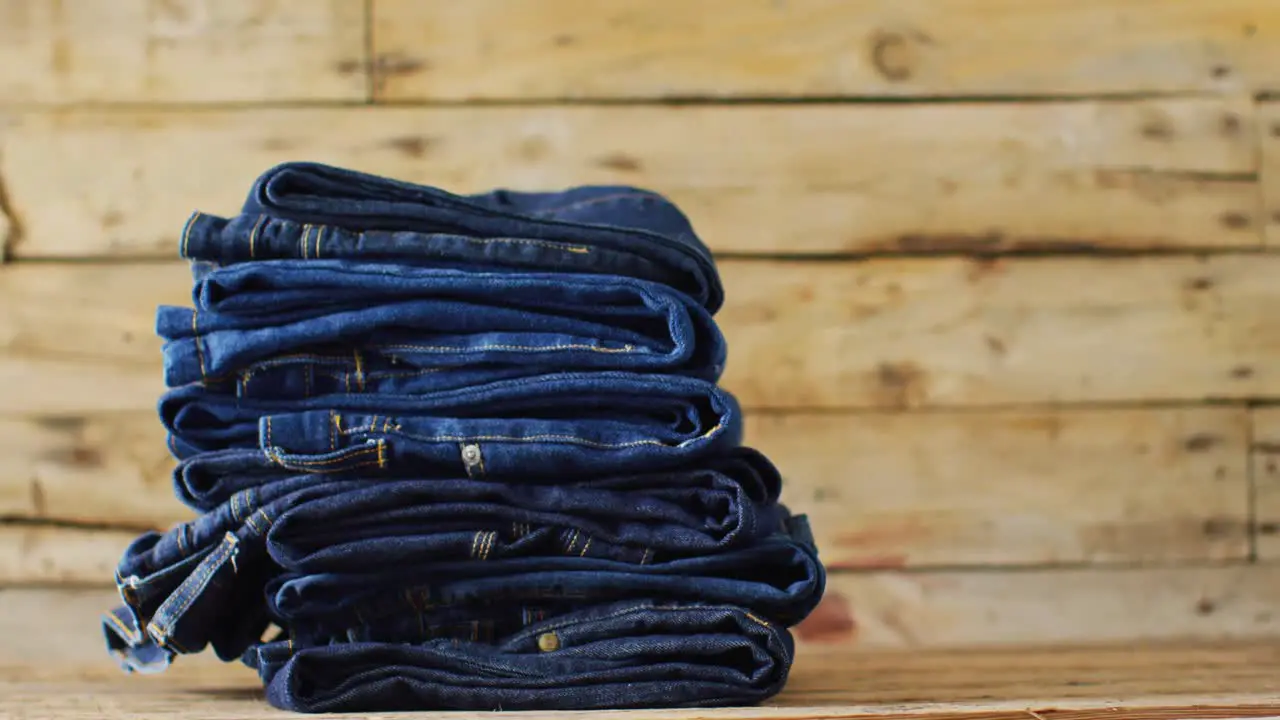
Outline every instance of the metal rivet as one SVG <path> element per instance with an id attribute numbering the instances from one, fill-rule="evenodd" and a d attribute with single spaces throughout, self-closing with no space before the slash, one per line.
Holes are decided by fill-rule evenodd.
<path id="1" fill-rule="evenodd" d="M 552 652 L 558 650 L 560 646 L 560 641 L 557 635 L 553 632 L 549 632 L 538 635 L 537 643 L 540 650 L 544 652 Z"/>
<path id="2" fill-rule="evenodd" d="M 468 461 L 475 461 L 479 455 L 479 448 L 475 445 L 467 445 L 463 447 L 462 452 L 463 458 Z"/>

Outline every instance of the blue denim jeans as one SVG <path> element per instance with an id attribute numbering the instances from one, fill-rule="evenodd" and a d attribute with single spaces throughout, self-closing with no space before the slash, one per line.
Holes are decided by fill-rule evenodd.
<path id="1" fill-rule="evenodd" d="M 182 231 L 180 252 L 184 257 L 228 265 L 246 261 L 291 258 L 389 261 L 447 267 L 617 275 L 659 282 L 685 293 L 713 314 L 723 304 L 723 289 L 709 251 L 677 207 L 657 193 L 626 186 L 593 186 L 539 193 L 500 190 L 474 195 L 457 195 L 438 189 L 315 163 L 285 163 L 269 170 L 257 179 L 238 216 L 229 220 L 195 212 Z"/>
<path id="2" fill-rule="evenodd" d="M 370 483 L 332 495 L 298 502 L 278 516 L 267 537 L 272 558 L 288 571 L 305 574 L 362 572 L 374 567 L 412 566 L 429 557 L 432 563 L 472 560 L 483 561 L 544 556 L 591 557 L 637 564 L 661 563 L 670 558 L 704 555 L 747 546 L 781 529 L 785 513 L 774 492 L 715 470 L 692 469 L 558 485 L 511 484 L 468 480 L 404 480 Z"/>
<path id="3" fill-rule="evenodd" d="M 795 649 L 787 629 L 742 608 L 731 605 L 634 601 L 586 607 L 530 625 L 492 643 L 443 638 L 411 643 L 349 642 L 301 647 L 282 640 L 257 646 L 246 653 L 245 662 L 258 670 L 266 685 L 268 702 L 280 709 L 304 712 L 346 712 L 416 710 L 561 710 L 611 708 L 684 707 L 753 704 L 775 695 L 785 683 Z"/>
<path id="4" fill-rule="evenodd" d="M 749 548 L 787 526 L 800 541 L 811 542 L 776 499 L 779 486 L 776 470 L 757 452 L 743 449 L 734 461 L 715 464 L 738 473 L 740 480 L 713 469 L 599 479 L 574 485 L 514 486 L 463 479 L 430 481 L 328 480 L 299 475 L 235 493 L 228 502 L 164 533 L 145 533 L 128 547 L 117 569 L 117 583 L 126 606 L 103 619 L 110 645 L 124 664 L 140 670 L 167 661 L 172 653 L 197 652 L 211 644 L 222 659 L 235 658 L 262 634 L 270 619 L 282 617 L 268 608 L 262 590 L 289 569 L 295 579 L 314 572 L 333 580 L 332 570 L 383 573 L 382 588 L 396 584 L 401 567 L 445 567 L 470 559 L 475 566 L 494 559 L 499 535 L 512 540 L 496 552 L 519 566 L 537 567 L 544 556 L 570 559 L 568 567 L 581 570 L 595 557 L 610 558 L 609 568 L 659 568 L 660 573 L 681 570 L 668 560 Z M 363 618 L 388 618 L 370 629 L 380 629 L 415 607 L 488 607 L 497 612 L 514 607 L 505 594 L 487 597 L 481 592 L 438 600 L 406 592 L 395 595 L 388 614 L 385 600 L 345 605 L 342 611 Z M 572 593 L 538 593 L 537 602 L 581 598 Z M 415 597 L 408 608 L 400 600 Z"/>
<path id="5" fill-rule="evenodd" d="M 487 371 L 496 370 L 495 378 L 509 377 L 514 368 L 524 375 L 579 369 L 606 369 L 680 374 L 715 382 L 724 368 L 725 343 L 709 312 L 687 296 L 657 284 L 623 277 L 493 273 L 322 260 L 282 260 L 235 265 L 201 273 L 194 289 L 196 308 L 160 307 L 156 326 L 164 344 L 166 383 L 173 386 L 238 374 L 242 379 L 238 394 L 247 394 L 246 382 L 261 368 L 291 368 L 305 395 L 372 390 L 368 374 L 417 378 L 422 391 L 484 382 Z"/>
<path id="6" fill-rule="evenodd" d="M 354 465 L 348 468 L 308 466 L 297 470 L 284 468 L 260 450 L 229 450 L 197 454 L 178 463 L 173 473 L 173 488 L 176 496 L 190 508 L 200 512 L 208 512 L 227 502 L 237 492 L 304 473 L 335 478 L 376 476 L 382 478 L 409 477 L 453 477 L 459 473 L 443 466 L 434 474 L 422 471 L 420 462 L 416 470 L 398 472 L 389 464 L 380 472 L 373 468 Z M 752 497 L 766 495 L 776 500 L 781 480 L 775 467 L 755 449 L 739 445 L 721 452 L 698 457 L 668 470 L 634 469 L 630 474 L 656 479 L 683 473 L 688 484 L 702 483 L 705 474 L 727 475 L 730 480 L 744 487 L 757 488 L 750 491 Z M 510 482 L 552 482 L 563 477 L 547 474 L 539 476 L 531 473 L 504 478 Z M 576 482 L 584 482 L 589 476 Z"/>
<path id="7" fill-rule="evenodd" d="M 618 372 L 547 374 L 419 395 L 335 394 L 290 401 L 238 398 L 191 385 L 169 390 L 160 402 L 160 415 L 170 434 L 170 447 L 180 460 L 209 450 L 254 450 L 261 458 L 241 457 L 244 472 L 273 466 L 298 472 L 370 472 L 400 469 L 420 476 L 451 477 L 462 474 L 493 479 L 576 478 L 669 469 L 731 448 L 741 443 L 741 416 L 734 397 L 714 384 L 691 378 Z M 212 459 L 233 466 L 226 455 Z"/>
<path id="8" fill-rule="evenodd" d="M 786 533 L 777 533 L 745 547 L 704 556 L 678 557 L 642 564 L 593 557 L 543 556 L 482 561 L 422 562 L 414 564 L 382 564 L 377 555 L 366 554 L 363 572 L 305 574 L 285 572 L 267 582 L 267 595 L 272 614 L 289 622 L 321 619 L 348 625 L 374 608 L 406 608 L 407 597 L 415 598 L 412 603 L 442 606 L 505 602 L 520 604 L 569 599 L 594 602 L 620 601 L 630 598 L 654 598 L 734 604 L 787 624 L 799 622 L 815 607 L 825 587 L 825 573 L 810 539 L 799 539 L 809 533 L 803 516 L 789 519 Z"/>

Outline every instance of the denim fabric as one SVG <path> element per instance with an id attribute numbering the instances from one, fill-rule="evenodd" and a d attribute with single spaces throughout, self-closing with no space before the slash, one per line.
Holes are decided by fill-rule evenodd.
<path id="1" fill-rule="evenodd" d="M 195 653 L 210 643 L 222 659 L 236 657 L 261 635 L 271 617 L 260 589 L 289 569 L 292 577 L 338 570 L 366 572 L 430 565 L 445 568 L 459 560 L 522 559 L 526 569 L 540 565 L 544 556 L 558 555 L 580 562 L 603 556 L 619 562 L 671 570 L 665 559 L 746 547 L 794 522 L 776 502 L 779 485 L 776 471 L 760 453 L 743 447 L 705 470 L 605 478 L 572 485 L 516 486 L 463 479 L 431 481 L 328 480 L 301 475 L 240 491 L 226 503 L 165 533 L 145 533 L 128 547 L 116 571 L 117 582 L 128 612 L 104 617 L 104 628 L 124 663 L 142 671 L 154 662 L 156 647 L 171 653 Z M 437 603 L 447 607 L 491 604 L 481 593 Z M 520 535 L 510 546 L 495 551 L 498 534 Z M 734 472 L 740 481 L 719 470 Z"/>
<path id="2" fill-rule="evenodd" d="M 258 400 L 213 393 L 193 384 L 168 391 L 160 404 L 161 417 L 171 435 L 171 448 L 180 460 L 200 452 L 227 449 L 256 449 L 280 468 L 302 472 L 400 469 L 428 476 L 465 475 L 495 479 L 567 478 L 668 469 L 735 447 L 741 440 L 741 416 L 733 396 L 712 384 L 691 378 L 612 372 L 548 374 L 420 395 L 355 394 L 322 396 L 293 401 Z"/>
<path id="3" fill-rule="evenodd" d="M 274 615 L 288 620 L 360 614 L 362 604 L 405 603 L 405 589 L 410 587 L 420 603 L 444 606 L 503 600 L 516 603 L 569 599 L 597 602 L 633 598 L 649 598 L 726 603 L 742 606 L 784 623 L 797 623 L 812 610 L 825 590 L 825 572 L 812 545 L 778 533 L 745 548 L 703 556 L 669 559 L 664 562 L 635 564 L 590 557 L 547 556 L 513 559 L 382 565 L 381 557 L 365 554 L 365 572 L 304 574 L 284 572 L 267 584 L 268 602 Z"/>
<path id="4" fill-rule="evenodd" d="M 493 644 L 440 639 L 411 644 L 355 642 L 295 649 L 290 643 L 275 642 L 252 649 L 245 661 L 258 669 L 267 687 L 268 700 L 277 707 L 302 712 L 357 712 L 373 707 L 388 711 L 430 708 L 445 710 L 501 710 L 684 707 L 756 703 L 775 695 L 784 685 L 795 648 L 785 628 L 733 605 L 633 602 L 596 606 L 536 623 Z"/>
<path id="5" fill-rule="evenodd" d="M 575 486 L 525 486 L 469 480 L 409 480 L 371 484 L 359 489 L 298 504 L 281 515 L 269 533 L 271 556 L 285 568 L 303 573 L 358 572 L 377 564 L 410 566 L 428 557 L 434 562 L 475 559 L 479 560 L 562 555 L 599 558 L 639 564 L 664 562 L 668 557 L 706 554 L 746 545 L 781 529 L 782 509 L 776 504 L 760 505 L 747 496 L 746 489 L 721 474 L 672 473 L 666 479 L 641 476 L 614 483 L 615 490 L 586 484 Z"/>
<path id="6" fill-rule="evenodd" d="M 199 213 L 192 215 L 181 233 L 181 256 L 227 265 L 248 261 L 286 258 L 364 260 L 387 260 L 408 264 L 428 263 L 435 267 L 467 267 L 629 276 L 666 284 L 690 296 L 714 314 L 723 303 L 723 289 L 711 255 L 682 212 L 658 193 L 625 186 L 592 186 L 537 193 L 502 190 L 462 197 L 439 189 L 315 163 L 285 163 L 267 171 L 257 179 L 238 217 L 228 220 Z"/>
<path id="7" fill-rule="evenodd" d="M 724 340 L 708 312 L 688 297 L 653 283 L 611 276 L 511 275 L 314 260 L 261 262 L 218 269 L 203 275 L 195 289 L 197 308 L 161 307 L 156 331 L 165 341 L 166 383 L 176 386 L 236 372 L 252 376 L 257 362 L 280 363 L 282 355 L 307 373 L 313 366 L 334 373 L 334 362 L 312 356 L 325 346 L 356 350 L 367 356 L 365 372 L 385 371 L 395 365 L 420 370 L 439 370 L 478 365 L 519 366 L 525 375 L 582 368 L 674 373 L 716 381 L 726 360 Z M 362 371 L 358 364 L 342 368 L 347 373 Z M 420 379 L 430 382 L 437 376 L 425 373 Z M 355 388 L 365 385 L 357 373 Z M 350 350 L 340 359 L 352 360 Z"/>
<path id="8" fill-rule="evenodd" d="M 786 628 L 807 616 L 821 599 L 827 579 L 806 520 L 778 502 L 783 478 L 763 454 L 742 444 L 742 416 L 734 396 L 717 386 L 728 354 L 714 315 L 724 299 L 716 266 L 684 215 L 662 196 L 636 188 L 592 185 L 549 194 L 500 190 L 469 196 L 313 163 L 286 163 L 257 177 L 239 214 L 226 218 L 195 212 L 180 232 L 181 255 L 191 260 L 193 307 L 159 307 L 155 326 L 163 344 L 166 389 L 157 407 L 174 458 L 173 492 L 200 516 L 162 532 L 145 532 L 126 548 L 115 572 L 122 605 L 101 617 L 108 652 L 128 672 L 159 673 L 179 655 L 211 649 L 222 660 L 239 659 L 258 671 L 273 706 L 301 712 L 688 707 L 759 702 L 783 688 L 795 649 Z"/>
<path id="9" fill-rule="evenodd" d="M 234 493 L 304 473 L 343 477 L 369 473 L 367 467 L 355 467 L 347 470 L 315 467 L 294 471 L 283 468 L 259 450 L 228 450 L 198 454 L 178 463 L 173 473 L 173 488 L 177 497 L 193 510 L 207 512 L 228 501 Z M 706 456 L 669 470 L 650 471 L 641 476 L 663 485 L 671 477 L 692 487 L 703 487 L 707 473 L 726 476 L 730 482 L 742 487 L 750 498 L 768 498 L 761 503 L 776 503 L 782 480 L 776 469 L 761 453 L 749 447 L 737 446 L 721 453 Z M 629 481 L 625 474 L 622 481 L 607 477 L 603 480 L 581 479 L 576 482 L 585 487 L 617 487 L 612 483 Z M 564 478 L 552 475 L 541 478 L 526 475 L 518 478 L 526 482 L 551 482 Z M 410 474 L 416 477 L 426 477 L 421 471 Z M 385 477 L 395 477 L 389 471 Z M 330 472 L 316 472 L 323 468 Z"/>

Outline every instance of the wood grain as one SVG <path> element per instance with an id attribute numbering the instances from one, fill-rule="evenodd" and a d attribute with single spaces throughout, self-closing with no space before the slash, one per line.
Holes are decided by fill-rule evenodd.
<path id="1" fill-rule="evenodd" d="M 0 0 L 0 103 L 117 103 L 237 101 L 358 100 L 365 98 L 364 17 L 362 0 L 183 0 L 63 0 L 56 2 Z"/>
<path id="2" fill-rule="evenodd" d="M 1271 312 L 1278 264 L 1274 257 L 1231 256 L 1112 259 L 1087 258 L 882 260 L 862 263 L 724 262 L 728 301 L 718 317 L 729 339 L 730 355 L 724 381 L 749 407 L 796 408 L 903 407 L 1268 397 L 1280 390 L 1280 377 L 1271 370 L 1280 339 L 1280 320 Z"/>
<path id="3" fill-rule="evenodd" d="M 785 500 L 795 511 L 808 513 L 825 563 L 833 569 L 1244 559 L 1249 549 L 1245 410 L 1200 408 L 1137 410 L 750 415 L 746 441 L 762 449 L 785 473 Z M 0 419 L 0 517 L 163 528 L 192 515 L 173 498 L 163 432 L 152 413 L 142 411 L 99 415 Z M 77 534 L 64 547 L 52 540 L 34 549 L 23 567 L 65 563 L 84 548 Z"/>
<path id="4" fill-rule="evenodd" d="M 689 3 L 678 0 L 622 0 L 595 12 L 580 12 L 572 0 L 374 0 L 374 50 L 398 70 L 380 74 L 376 97 L 397 100 L 421 99 L 719 97 L 1046 95 L 1137 92 L 1234 91 L 1280 87 L 1280 8 L 1250 0 L 899 0 L 890 4 L 871 0 L 717 0 Z"/>
<path id="5" fill-rule="evenodd" d="M 749 414 L 746 441 L 759 447 L 780 467 L 787 482 L 784 498 L 795 510 L 809 514 L 824 562 L 830 570 L 930 566 L 1243 559 L 1248 551 L 1248 485 L 1245 455 L 1246 417 L 1236 409 L 1156 410 L 1035 411 L 879 414 Z"/>
<path id="6" fill-rule="evenodd" d="M 1261 214 L 1265 221 L 1266 237 L 1266 244 L 1270 247 L 1280 246 L 1280 102 L 1273 101 L 1259 103 L 1257 130 L 1261 148 L 1263 195 L 1263 205 Z"/>
<path id="7" fill-rule="evenodd" d="M 1272 564 L 1205 568 L 1135 568 L 1052 570 L 840 574 L 832 574 L 822 604 L 795 632 L 803 643 L 906 648 L 995 646 L 1090 642 L 1128 643 L 1183 640 L 1263 639 L 1280 636 L 1280 614 L 1275 609 L 1280 596 L 1280 569 Z"/>
<path id="8" fill-rule="evenodd" d="M 1271 311 L 1280 293 L 1273 277 L 1280 271 L 1280 258 L 1250 254 L 1205 257 L 930 259 L 884 259 L 866 262 L 781 262 L 738 260 L 721 262 L 728 302 L 718 317 L 731 347 L 724 383 L 750 409 L 955 407 L 1053 403 L 1270 398 L 1280 396 L 1280 377 L 1271 362 L 1280 346 L 1280 317 Z M 182 263 L 102 264 L 15 263 L 0 269 L 0 416 L 151 409 L 162 387 L 157 341 L 150 336 L 155 304 L 190 302 L 189 276 Z"/>
<path id="9" fill-rule="evenodd" d="M 0 585 L 25 584 L 110 584 L 117 564 L 126 545 L 133 540 L 135 533 L 115 530 L 89 530 L 33 525 L 0 525 Z"/>
<path id="10" fill-rule="evenodd" d="M 1253 248 L 1261 244 L 1254 118 L 1248 97 L 1109 102 L 669 107 L 481 107 L 95 111 L 11 113 L 0 118 L 0 172 L 13 222 L 12 252 L 15 257 L 175 256 L 177 232 L 192 209 L 234 214 L 256 176 L 277 162 L 304 158 L 441 186 L 458 192 L 492 188 L 549 189 L 579 184 L 629 184 L 660 190 L 682 206 L 713 250 L 738 253 L 990 252 L 1013 249 Z"/>
<path id="11" fill-rule="evenodd" d="M 1252 429 L 1251 477 L 1253 484 L 1253 511 L 1254 515 L 1256 552 L 1260 559 L 1274 559 L 1280 556 L 1280 407 L 1255 408 L 1251 413 Z"/>

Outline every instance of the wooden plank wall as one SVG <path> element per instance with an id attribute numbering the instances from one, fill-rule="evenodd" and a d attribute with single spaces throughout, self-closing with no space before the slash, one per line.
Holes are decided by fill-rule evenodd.
<path id="1" fill-rule="evenodd" d="M 153 409 L 161 385 L 159 343 L 151 334 L 154 305 L 188 300 L 188 275 L 176 256 L 177 231 L 192 209 L 232 214 L 251 180 L 271 163 L 298 158 L 330 162 L 464 191 L 493 187 L 542 188 L 597 182 L 650 186 L 680 202 L 720 259 L 729 297 L 720 319 L 732 346 L 725 383 L 748 408 L 748 436 L 786 471 L 789 503 L 810 514 L 832 577 L 828 600 L 800 630 L 801 642 L 878 648 L 1280 635 L 1280 295 L 1280 102 L 1280 4 L 1248 0 L 614 0 L 585 8 L 570 0 L 0 0 L 0 326 L 0 588 L 3 618 L 60 607 L 76 623 L 110 600 L 111 567 L 132 533 L 186 517 L 169 491 L 169 461 Z"/>

